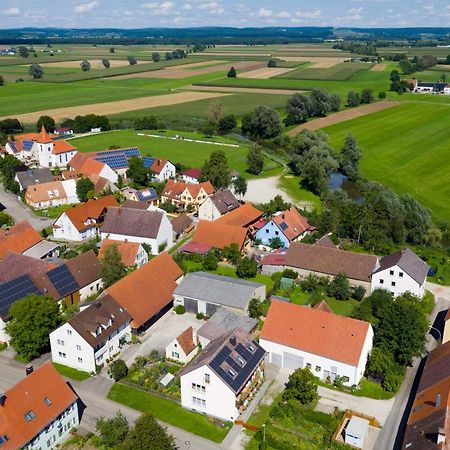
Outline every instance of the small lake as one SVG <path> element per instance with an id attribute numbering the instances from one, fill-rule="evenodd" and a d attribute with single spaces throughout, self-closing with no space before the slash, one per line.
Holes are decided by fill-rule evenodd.
<path id="1" fill-rule="evenodd" d="M 328 183 L 328 187 L 332 190 L 342 189 L 348 196 L 352 201 L 358 204 L 362 204 L 364 200 L 361 196 L 354 183 L 348 179 L 345 175 L 340 172 L 335 172 L 330 175 Z"/>

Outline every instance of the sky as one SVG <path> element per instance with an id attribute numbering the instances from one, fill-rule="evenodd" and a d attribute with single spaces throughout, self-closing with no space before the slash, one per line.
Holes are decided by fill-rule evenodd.
<path id="1" fill-rule="evenodd" d="M 102 27 L 131 28 L 220 26 L 247 27 L 281 26 L 394 27 L 406 27 L 427 26 L 431 27 L 450 26 L 450 0 L 277 0 L 171 0 L 155 1 L 133 0 L 47 0 L 40 2 L 34 0 L 0 0 L 0 28 L 37 27 L 82 28 L 97 28 Z"/>

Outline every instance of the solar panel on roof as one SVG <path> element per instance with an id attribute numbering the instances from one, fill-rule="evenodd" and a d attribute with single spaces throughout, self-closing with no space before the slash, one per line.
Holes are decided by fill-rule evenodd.
<path id="1" fill-rule="evenodd" d="M 61 297 L 64 297 L 70 294 L 79 288 L 78 284 L 74 278 L 72 274 L 66 265 L 62 265 L 48 272 L 47 275 L 50 280 L 57 290 Z"/>
<path id="2" fill-rule="evenodd" d="M 283 221 L 280 225 L 280 227 L 283 231 L 287 229 L 288 227 L 288 225 L 284 222 Z"/>
<path id="3" fill-rule="evenodd" d="M 42 292 L 34 283 L 31 278 L 27 275 L 22 276 L 1 285 L 0 286 L 0 313 L 2 316 L 6 316 L 11 305 L 15 302 L 25 297 L 30 294 L 42 294 Z"/>
<path id="4" fill-rule="evenodd" d="M 154 158 L 144 156 L 142 159 L 143 159 L 145 169 L 146 168 L 150 168 L 155 160 Z"/>
<path id="5" fill-rule="evenodd" d="M 105 151 L 97 152 L 96 157 L 107 157 L 119 155 L 125 155 L 127 159 L 133 156 L 140 156 L 140 153 L 137 147 L 130 147 L 132 148 L 118 149 L 114 149 Z"/>
<path id="6" fill-rule="evenodd" d="M 110 168 L 114 169 L 127 168 L 128 166 L 128 161 L 124 153 L 121 154 L 117 154 L 113 156 L 98 156 L 94 158 L 96 160 L 103 163 L 108 165 Z"/>
<path id="7" fill-rule="evenodd" d="M 23 146 L 24 150 L 28 150 L 27 151 L 31 150 L 32 147 L 34 142 L 32 141 L 23 141 Z"/>
<path id="8" fill-rule="evenodd" d="M 16 145 L 14 141 L 11 141 L 9 142 L 11 149 L 12 147 L 13 153 L 17 153 L 17 150 Z"/>

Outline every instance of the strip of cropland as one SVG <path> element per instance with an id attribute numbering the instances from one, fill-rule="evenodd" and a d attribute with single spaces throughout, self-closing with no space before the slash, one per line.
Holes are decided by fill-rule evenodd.
<path id="1" fill-rule="evenodd" d="M 282 74 L 276 76 L 276 78 L 291 79 L 322 80 L 345 81 L 349 79 L 357 73 L 371 68 L 372 64 L 352 62 L 345 62 L 329 68 L 322 68 L 310 67 L 302 68 Z"/>
<path id="2" fill-rule="evenodd" d="M 363 157 L 360 163 L 362 174 L 369 179 L 374 180 L 391 187 L 400 194 L 408 193 L 429 208 L 435 218 L 450 221 L 450 129 L 449 125 L 450 105 L 435 103 L 404 102 L 400 105 L 322 129 L 330 136 L 330 145 L 340 149 L 347 133 L 351 133 L 356 137 L 363 152 Z"/>

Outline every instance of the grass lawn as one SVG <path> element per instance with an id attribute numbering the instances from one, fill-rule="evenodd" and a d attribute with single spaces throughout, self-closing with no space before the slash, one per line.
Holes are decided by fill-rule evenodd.
<path id="1" fill-rule="evenodd" d="M 219 443 L 223 441 L 231 426 L 227 424 L 224 428 L 214 424 L 205 416 L 187 410 L 183 408 L 179 404 L 155 395 L 149 394 L 122 384 L 115 383 L 108 394 L 109 399 L 117 402 L 142 412 L 152 414 L 158 419 L 215 442 Z"/>
<path id="2" fill-rule="evenodd" d="M 361 71 L 370 69 L 373 65 L 368 63 L 348 62 L 338 64 L 333 67 L 327 68 L 302 67 L 287 73 L 275 77 L 273 78 L 292 79 L 317 80 L 322 80 L 345 81 L 351 78 L 352 76 Z"/>
<path id="3" fill-rule="evenodd" d="M 46 217 L 55 219 L 59 217 L 59 215 L 77 205 L 75 204 L 63 204 L 65 205 L 56 206 L 40 209 L 31 208 L 35 214 L 42 217 Z"/>
<path id="4" fill-rule="evenodd" d="M 257 283 L 266 284 L 266 292 L 270 291 L 273 288 L 274 282 L 269 276 L 258 273 L 254 278 L 249 278 L 248 281 L 252 281 Z M 239 278 L 236 273 L 235 269 L 231 267 L 225 267 L 219 266 L 214 272 L 216 274 L 235 278 Z"/>
<path id="5" fill-rule="evenodd" d="M 356 137 L 363 152 L 363 157 L 360 164 L 362 174 L 368 178 L 379 182 L 390 187 L 400 194 L 408 193 L 431 210 L 434 217 L 450 221 L 450 157 L 450 129 L 449 125 L 450 110 L 448 105 L 409 102 L 398 106 L 322 129 L 330 136 L 330 144 L 336 148 L 341 147 L 346 135 L 350 132 Z"/>
<path id="6" fill-rule="evenodd" d="M 340 387 L 337 387 L 332 384 L 329 384 L 322 380 L 318 378 L 318 384 L 329 389 L 343 392 L 348 393 L 355 396 L 371 398 L 380 400 L 384 400 L 389 399 L 396 395 L 396 393 L 388 392 L 384 390 L 379 384 L 368 380 L 364 378 L 362 378 L 357 388 L 353 390 L 349 387 L 344 386 Z"/>
<path id="7" fill-rule="evenodd" d="M 223 150 L 226 155 L 230 169 L 239 171 L 245 178 L 252 178 L 256 176 L 246 173 L 248 145 L 228 138 L 219 137 L 211 140 L 217 142 L 226 142 L 240 145 L 237 147 L 231 147 L 215 145 L 204 143 L 190 142 L 182 140 L 163 139 L 149 136 L 139 136 L 138 133 L 150 134 L 169 135 L 179 134 L 188 137 L 193 137 L 203 140 L 209 140 L 198 134 L 172 131 L 168 130 L 161 132 L 145 132 L 130 130 L 126 130 L 73 139 L 69 141 L 81 152 L 99 151 L 114 145 L 122 147 L 137 146 L 142 154 L 168 159 L 175 163 L 179 163 L 189 167 L 201 167 L 213 151 Z M 277 173 L 281 170 L 279 166 L 266 157 L 265 162 L 268 169 L 262 176 L 270 176 Z"/>
<path id="8" fill-rule="evenodd" d="M 301 204 L 301 203 L 305 202 L 309 203 L 312 207 L 320 212 L 322 210 L 322 206 L 320 198 L 316 195 L 300 186 L 301 177 L 295 176 L 291 174 L 286 174 L 279 179 L 279 187 L 288 193 L 290 197 L 297 201 Z"/>
<path id="9" fill-rule="evenodd" d="M 61 364 L 56 363 L 52 363 L 55 368 L 62 376 L 78 381 L 82 381 L 87 379 L 90 378 L 90 374 L 87 372 L 78 370 Z"/>
<path id="10" fill-rule="evenodd" d="M 355 308 L 360 302 L 352 299 L 348 300 L 337 300 L 333 298 L 327 297 L 325 300 L 327 304 L 328 304 L 335 314 L 346 316 L 350 316 Z"/>

